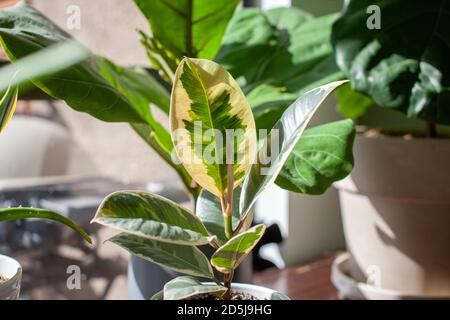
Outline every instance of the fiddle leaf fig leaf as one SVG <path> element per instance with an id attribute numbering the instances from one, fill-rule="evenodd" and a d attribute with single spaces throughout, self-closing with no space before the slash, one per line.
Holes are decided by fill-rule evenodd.
<path id="1" fill-rule="evenodd" d="M 0 133 L 5 129 L 8 124 L 14 113 L 17 102 L 18 94 L 18 87 L 9 87 L 5 93 L 0 101 Z"/>
<path id="2" fill-rule="evenodd" d="M 372 100 L 364 95 L 360 93 L 353 91 L 349 83 L 337 89 L 336 92 L 337 101 L 338 105 L 337 108 L 340 114 L 346 118 L 355 119 L 362 116 L 366 113 L 367 109 L 374 104 Z"/>
<path id="3" fill-rule="evenodd" d="M 55 212 L 43 209 L 20 207 L 18 208 L 8 208 L 0 209 L 0 222 L 7 221 L 22 219 L 27 219 L 34 218 L 50 220 L 58 222 L 65 225 L 70 228 L 76 232 L 88 242 L 92 244 L 92 240 L 86 232 L 78 225 L 69 219 Z"/>
<path id="4" fill-rule="evenodd" d="M 319 126 L 305 130 L 305 131 L 289 156 L 279 175 L 276 180 L 277 185 L 283 188 L 294 192 L 310 194 L 321 194 L 325 192 L 333 182 L 342 179 L 350 173 L 353 167 L 353 160 L 352 147 L 355 135 L 354 125 L 352 120 L 347 119 Z"/>
<path id="5" fill-rule="evenodd" d="M 191 212 L 179 205 L 169 200 L 157 195 L 149 193 L 136 191 L 118 191 L 106 197 L 100 206 L 93 220 L 95 222 L 139 237 L 177 244 L 186 245 L 199 245 L 206 244 L 213 240 L 213 236 L 209 236 L 205 227 L 199 219 Z"/>
<path id="6" fill-rule="evenodd" d="M 347 81 L 336 81 L 309 91 L 296 100 L 284 113 L 265 139 L 263 144 L 259 151 L 255 162 L 252 166 L 249 173 L 245 179 L 241 189 L 240 205 L 241 215 L 247 216 L 251 208 L 260 194 L 268 186 L 274 182 L 301 136 L 307 125 L 316 111 L 331 93 L 337 88 Z"/>
<path id="7" fill-rule="evenodd" d="M 238 186 L 248 171 L 255 153 L 256 145 L 256 133 L 254 119 L 248 103 L 239 86 L 228 72 L 215 62 L 207 60 L 185 58 L 180 64 L 176 72 L 171 99 L 170 122 L 173 141 L 179 158 L 186 169 L 197 183 L 210 192 L 217 196 L 223 195 L 226 191 L 228 179 L 227 151 L 231 152 L 233 156 L 234 187 Z M 228 142 L 232 145 L 232 150 L 227 150 Z M 232 132 L 231 139 L 227 139 Z"/>
<path id="8" fill-rule="evenodd" d="M 212 268 L 207 258 L 199 249 L 194 246 L 188 246 L 162 242 L 144 238 L 130 234 L 122 233 L 108 240 L 120 246 L 134 255 L 175 271 L 189 275 L 211 279 L 214 277 Z"/>
<path id="9" fill-rule="evenodd" d="M 176 56 L 180 60 L 185 56 L 209 59 L 213 59 L 218 51 L 229 20 L 233 14 L 240 0 L 185 0 L 179 1 L 157 0 L 133 0 L 147 19 L 151 27 L 152 34 L 164 47 L 167 50 Z"/>
<path id="10" fill-rule="evenodd" d="M 238 266 L 245 258 L 259 241 L 263 235 L 266 229 L 265 225 L 261 224 L 251 228 L 244 232 L 240 233 L 232 238 L 217 250 L 213 255 L 211 259 L 211 264 L 219 271 L 223 273 L 228 273 L 237 268 Z"/>
<path id="11" fill-rule="evenodd" d="M 215 235 L 221 244 L 225 243 L 227 240 L 224 229 L 224 220 L 221 206 L 220 199 L 216 196 L 204 189 L 203 189 L 198 197 L 196 209 L 196 214 L 203 223 L 208 231 L 210 235 Z M 233 229 L 238 226 L 240 217 L 239 212 L 239 203 L 240 189 L 239 187 L 234 190 L 233 197 L 233 204 L 234 202 L 232 217 L 232 223 Z"/>
<path id="12" fill-rule="evenodd" d="M 182 276 L 174 279 L 168 282 L 164 285 L 163 296 L 164 300 L 181 300 L 191 298 L 203 294 L 212 294 L 219 297 L 223 295 L 228 289 L 225 287 L 214 284 L 203 284 L 195 278 L 187 276 Z"/>
<path id="13" fill-rule="evenodd" d="M 448 78 L 450 71 L 450 40 L 448 12 L 450 11 L 450 2 L 443 0 L 428 1 L 412 0 L 406 3 L 402 1 L 366 0 L 352 0 L 346 1 L 342 16 L 333 24 L 332 42 L 335 48 L 336 61 L 340 68 L 351 81 L 354 90 L 370 96 L 377 105 L 399 110 L 411 117 L 418 117 L 428 121 L 444 124 L 450 124 L 450 82 Z M 369 28 L 367 10 L 371 5 L 380 8 L 381 16 L 373 16 L 373 22 L 380 21 L 379 27 L 376 22 Z"/>

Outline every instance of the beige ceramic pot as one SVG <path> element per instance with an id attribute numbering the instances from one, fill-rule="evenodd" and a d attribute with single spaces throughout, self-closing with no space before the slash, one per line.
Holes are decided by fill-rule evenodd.
<path id="1" fill-rule="evenodd" d="M 400 137 L 367 137 L 358 135 L 354 147 L 355 167 L 350 176 L 336 184 L 339 190 L 347 248 L 350 253 L 351 276 L 358 282 L 368 282 L 379 287 L 409 295 L 450 297 L 450 139 L 416 139 L 406 140 Z"/>

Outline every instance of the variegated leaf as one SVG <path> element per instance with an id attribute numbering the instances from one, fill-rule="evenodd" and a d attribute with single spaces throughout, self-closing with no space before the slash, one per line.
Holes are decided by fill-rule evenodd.
<path id="1" fill-rule="evenodd" d="M 199 245 L 206 244 L 211 241 L 213 237 L 208 235 L 206 228 L 198 218 L 191 212 L 179 205 L 169 200 L 157 195 L 145 192 L 137 191 L 120 191 L 107 196 L 100 206 L 93 220 L 93 222 L 108 226 L 127 233 L 146 238 L 166 242 L 185 245 Z"/>
<path id="2" fill-rule="evenodd" d="M 299 140 L 304 130 L 314 114 L 332 92 L 337 88 L 348 81 L 335 81 L 308 91 L 299 98 L 284 112 L 282 116 L 265 139 L 263 144 L 258 152 L 258 156 L 243 184 L 241 189 L 240 206 L 241 215 L 248 221 L 251 217 L 251 208 L 263 190 L 274 182 L 292 151 Z"/>
<path id="3" fill-rule="evenodd" d="M 237 268 L 238 266 L 245 258 L 259 241 L 263 235 L 266 229 L 265 225 L 261 224 L 250 228 L 250 229 L 235 236 L 217 250 L 213 255 L 211 259 L 211 264 L 219 271 L 223 273 L 228 273 Z"/>
<path id="4" fill-rule="evenodd" d="M 233 160 L 234 187 L 240 184 L 248 171 L 255 155 L 256 143 L 256 136 L 254 119 L 249 105 L 244 95 L 236 82 L 228 72 L 215 62 L 202 59 L 193 59 L 185 58 L 179 65 L 175 77 L 171 98 L 170 121 L 172 136 L 178 157 L 196 182 L 204 188 L 217 196 L 221 196 L 226 192 L 227 184 L 227 160 Z M 234 159 L 227 158 L 226 131 L 233 134 L 233 147 L 228 150 Z"/>
<path id="5" fill-rule="evenodd" d="M 17 102 L 18 96 L 18 87 L 13 88 L 10 86 L 5 93 L 2 98 L 0 102 L 0 133 L 5 129 L 12 116 L 14 113 Z"/>
<path id="6" fill-rule="evenodd" d="M 221 244 L 225 243 L 227 240 L 224 227 L 224 218 L 221 206 L 220 199 L 208 191 L 203 189 L 200 194 L 197 200 L 196 210 L 196 214 L 203 223 L 210 234 L 215 235 Z M 240 218 L 239 211 L 239 203 L 240 189 L 239 187 L 234 190 L 233 197 L 233 202 L 232 225 L 234 230 L 238 226 Z"/>
<path id="7" fill-rule="evenodd" d="M 186 246 L 152 240 L 136 236 L 130 234 L 122 233 L 108 240 L 125 249 L 134 255 L 162 266 L 184 274 L 212 279 L 213 277 L 213 271 L 207 257 L 195 246 Z"/>
<path id="8" fill-rule="evenodd" d="M 225 287 L 214 284 L 203 284 L 195 278 L 187 276 L 182 276 L 174 279 L 165 284 L 163 292 L 163 296 L 164 300 L 181 300 L 186 299 L 197 296 L 203 294 L 212 294 L 218 296 L 222 296 L 228 289 Z"/>

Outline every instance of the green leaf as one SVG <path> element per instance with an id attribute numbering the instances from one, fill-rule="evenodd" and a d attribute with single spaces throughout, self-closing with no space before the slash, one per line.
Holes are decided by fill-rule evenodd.
<path id="1" fill-rule="evenodd" d="M 353 167 L 353 160 L 352 147 L 355 135 L 354 125 L 352 120 L 344 120 L 330 123 L 305 130 L 303 134 L 290 155 L 276 180 L 277 185 L 283 188 L 294 192 L 310 194 L 321 194 L 325 192 L 333 182 L 342 179 L 350 173 Z"/>
<path id="2" fill-rule="evenodd" d="M 252 166 L 242 186 L 240 202 L 240 207 L 241 215 L 247 216 L 260 193 L 273 183 L 281 170 L 315 112 L 332 92 L 347 81 L 337 81 L 314 89 L 304 94 L 291 105 L 285 112 L 266 138 L 258 153 L 256 161 Z"/>
<path id="3" fill-rule="evenodd" d="M 17 102 L 18 94 L 18 87 L 8 87 L 7 91 L 5 93 L 0 101 L 0 133 L 5 129 L 12 116 L 14 113 Z"/>
<path id="4" fill-rule="evenodd" d="M 370 96 L 378 105 L 399 110 L 411 117 L 418 117 L 428 121 L 444 124 L 450 124 L 450 83 L 447 78 L 450 71 L 450 32 L 450 20 L 447 15 L 450 10 L 450 2 L 445 0 L 426 1 L 416 0 L 407 1 L 361 0 L 351 0 L 346 2 L 343 14 L 333 26 L 333 41 L 338 65 L 351 81 L 354 90 Z M 373 5 L 381 8 L 378 16 L 381 20 L 380 29 L 367 27 L 377 16 L 376 12 L 367 13 L 368 7 Z"/>
<path id="5" fill-rule="evenodd" d="M 52 97 L 64 100 L 67 104 L 76 110 L 86 112 L 101 120 L 115 122 L 146 122 L 147 118 L 146 111 L 135 106 L 118 90 L 109 84 L 107 80 L 103 78 L 100 72 L 98 62 L 93 55 L 82 62 L 56 73 L 52 73 L 44 78 L 34 79 L 33 83 Z M 56 26 L 37 11 L 22 1 L 16 5 L 0 10 L 0 35 L 2 45 L 9 59 L 14 61 L 53 45 L 70 40 L 70 36 Z M 54 71 L 50 63 L 39 66 Z"/>
<path id="6" fill-rule="evenodd" d="M 371 99 L 363 95 L 352 90 L 350 85 L 345 85 L 336 90 L 336 94 L 338 105 L 338 110 L 343 116 L 348 118 L 355 119 L 364 115 L 368 108 L 374 104 Z"/>
<path id="7" fill-rule="evenodd" d="M 222 196 L 226 191 L 228 183 L 228 165 L 227 150 L 233 157 L 233 165 L 234 187 L 240 184 L 248 170 L 256 149 L 255 125 L 252 113 L 248 103 L 238 85 L 227 71 L 216 63 L 208 60 L 184 58 L 177 70 L 171 97 L 170 123 L 173 141 L 179 158 L 194 180 L 201 186 L 217 196 Z M 227 141 L 227 130 L 231 130 L 233 134 L 232 141 Z M 232 143 L 233 148 L 227 148 L 227 142 Z"/>
<path id="8" fill-rule="evenodd" d="M 149 193 L 136 191 L 118 191 L 106 197 L 100 206 L 93 220 L 95 222 L 121 231 L 145 238 L 166 242 L 184 245 L 196 245 L 207 244 L 212 240 L 202 222 L 191 212 L 179 205 L 169 200 L 157 195 Z"/>
<path id="9" fill-rule="evenodd" d="M 0 75 L 0 92 L 5 92 L 10 87 L 19 86 L 26 89 L 31 79 L 36 79 L 41 78 L 68 68 L 85 59 L 89 56 L 89 51 L 80 44 L 74 41 L 65 41 L 34 53 L 1 68 Z M 1 17 L 1 9 L 0 14 Z"/>
<path id="10" fill-rule="evenodd" d="M 122 233 L 110 239 L 110 241 L 120 246 L 135 255 L 141 258 L 178 272 L 190 275 L 212 279 L 214 277 L 213 274 L 212 268 L 207 258 L 199 249 L 194 246 L 177 245 L 177 244 L 161 242 L 140 237 L 129 234 Z"/>
<path id="11" fill-rule="evenodd" d="M 245 258 L 259 241 L 265 232 L 266 226 L 261 224 L 253 227 L 246 231 L 235 236 L 217 250 L 213 255 L 211 259 L 211 264 L 219 271 L 223 273 L 228 273 L 237 268 L 238 266 Z"/>
<path id="12" fill-rule="evenodd" d="M 21 208 L 8 208 L 0 209 L 0 221 L 8 221 L 13 220 L 35 218 L 52 220 L 63 224 L 72 229 L 76 232 L 88 242 L 92 244 L 92 241 L 88 234 L 78 225 L 69 219 L 57 213 L 48 210 L 42 209 L 19 207 Z"/>
<path id="13" fill-rule="evenodd" d="M 232 19 L 225 35 L 223 46 L 216 60 L 224 66 L 235 77 L 247 95 L 254 114 L 257 129 L 266 129 L 270 130 L 279 119 L 287 107 L 299 96 L 312 89 L 330 82 L 343 79 L 343 74 L 336 65 L 331 45 L 329 41 L 332 23 L 337 18 L 336 14 L 315 18 L 303 11 L 293 8 L 278 8 L 264 11 L 257 9 L 244 9 L 236 13 Z"/>
<path id="14" fill-rule="evenodd" d="M 97 61 L 101 75 L 113 86 L 125 96 L 135 108 L 139 109 L 141 114 L 146 118 L 146 124 L 132 124 L 132 126 L 138 127 L 147 126 L 151 131 L 152 136 L 160 147 L 161 147 L 165 154 L 169 154 L 173 149 L 173 144 L 170 135 L 165 127 L 154 118 L 149 105 L 154 102 L 162 111 L 169 113 L 169 92 L 160 84 L 145 70 L 141 68 L 128 68 L 119 66 L 104 58 L 97 57 Z"/>
<path id="15" fill-rule="evenodd" d="M 236 7 L 240 0 L 178 0 L 174 1 L 164 0 L 133 0 L 147 19 L 151 27 L 152 35 L 168 50 L 181 60 L 184 56 L 191 57 L 196 57 L 210 59 L 214 58 L 220 46 L 221 41 L 229 20 L 234 12 Z"/>
<path id="16" fill-rule="evenodd" d="M 267 84 L 263 84 L 254 88 L 247 96 L 247 98 L 251 106 L 255 119 L 255 123 L 258 130 L 262 129 L 269 130 L 271 129 L 281 116 L 285 110 L 298 96 L 298 95 L 287 91 L 285 87 L 279 87 Z"/>
<path id="17" fill-rule="evenodd" d="M 307 12 L 294 8 L 277 8 L 265 11 L 257 9 L 242 9 L 234 15 L 226 32 L 221 50 L 216 60 L 224 66 L 234 76 L 247 92 L 262 84 L 269 84 L 286 89 L 289 92 L 301 94 L 313 88 L 331 81 L 338 80 L 343 76 L 335 64 L 331 45 L 329 41 L 332 23 L 337 18 L 337 14 L 314 18 Z"/>
<path id="18" fill-rule="evenodd" d="M 228 289 L 225 287 L 214 284 L 203 284 L 199 281 L 194 278 L 187 276 L 182 276 L 174 279 L 165 284 L 164 288 L 163 293 L 164 300 L 180 300 L 187 299 L 203 294 L 212 294 L 218 296 L 222 296 Z"/>
<path id="19" fill-rule="evenodd" d="M 227 240 L 224 229 L 224 219 L 221 206 L 220 199 L 211 193 L 204 189 L 203 188 L 197 200 L 196 211 L 196 215 L 204 224 L 210 235 L 216 236 L 221 244 L 225 243 Z M 239 212 L 239 203 L 240 189 L 239 187 L 234 190 L 233 197 L 233 202 L 232 225 L 234 230 L 238 226 L 240 217 Z"/>

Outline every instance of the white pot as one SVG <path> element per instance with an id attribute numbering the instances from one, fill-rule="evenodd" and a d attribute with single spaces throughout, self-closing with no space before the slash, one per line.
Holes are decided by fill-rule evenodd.
<path id="1" fill-rule="evenodd" d="M 350 263 L 351 275 L 358 282 L 368 282 L 381 288 L 415 296 L 450 297 L 450 233 L 448 229 L 450 225 L 450 139 L 416 139 L 408 140 L 398 137 L 365 137 L 360 135 L 356 138 L 354 147 L 355 161 L 355 168 L 349 177 L 336 184 L 340 192 L 341 207 L 347 248 L 351 255 Z"/>
<path id="2" fill-rule="evenodd" d="M 234 292 L 244 293 L 250 294 L 255 297 L 259 300 L 290 300 L 290 298 L 283 294 L 274 290 L 256 285 L 236 283 L 233 283 L 231 287 Z M 162 292 L 152 298 L 152 299 L 157 300 L 162 300 Z M 209 285 L 213 285 L 216 283 L 210 282 L 203 283 Z"/>
<path id="3" fill-rule="evenodd" d="M 9 257 L 0 254 L 0 274 L 9 279 L 4 283 L 0 284 L 0 300 L 14 300 L 18 299 L 20 288 L 21 281 L 22 271 L 20 264 L 15 260 Z"/>

